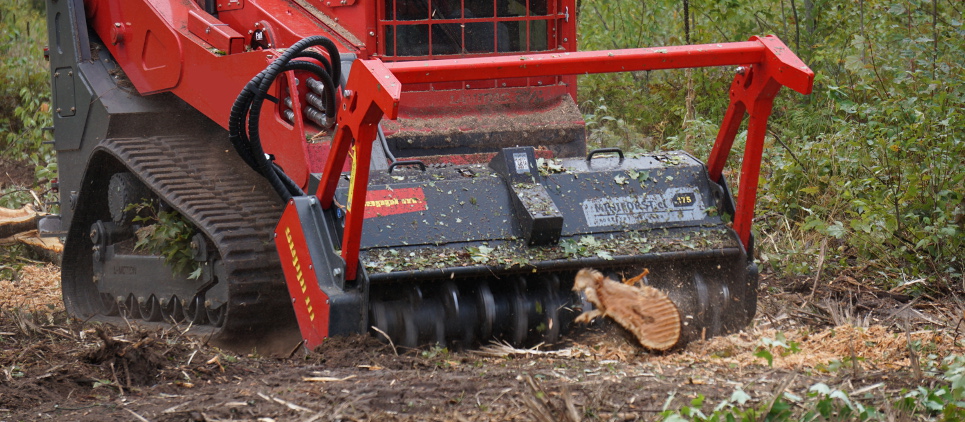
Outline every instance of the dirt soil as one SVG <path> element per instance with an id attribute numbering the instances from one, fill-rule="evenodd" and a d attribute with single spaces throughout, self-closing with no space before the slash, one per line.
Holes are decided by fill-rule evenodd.
<path id="1" fill-rule="evenodd" d="M 0 282 L 0 421 L 39 420 L 100 421 L 110 420 L 189 421 L 249 420 L 267 421 L 374 420 L 660 420 L 663 409 L 680 409 L 702 394 L 706 413 L 740 389 L 750 397 L 749 406 L 766 406 L 782 391 L 806 398 L 809 387 L 821 381 L 875 406 L 895 399 L 905 389 L 936 384 L 936 374 L 927 365 L 951 354 L 962 354 L 961 328 L 965 304 L 951 299 L 913 298 L 900 288 L 885 292 L 847 276 L 815 284 L 812 279 L 786 280 L 763 275 L 757 318 L 744 332 L 694 343 L 663 353 L 651 353 L 639 347 L 623 329 L 604 322 L 568 334 L 562 343 L 530 351 L 491 346 L 483 350 L 459 352 L 430 347 L 417 350 L 398 350 L 369 336 L 333 338 L 313 352 L 298 347 L 280 356 L 263 356 L 256 351 L 232 352 L 208 345 L 205 336 L 187 334 L 187 327 L 128 324 L 117 326 L 68 318 L 61 303 L 58 267 L 21 258 L 16 262 L 0 262 L 0 266 L 12 268 Z M 0 162 L 6 182 L 25 183 L 29 175 L 11 174 L 7 169 L 20 167 Z M 774 356 L 770 364 L 762 357 L 762 349 Z M 786 347 L 773 345 L 782 338 Z"/>
<path id="2" fill-rule="evenodd" d="M 916 370 L 912 359 L 924 359 L 908 349 L 909 338 L 939 357 L 962 352 L 960 337 L 961 305 L 917 301 L 898 292 L 881 292 L 843 279 L 820 285 L 812 297 L 810 280 L 776 280 L 765 275 L 758 316 L 746 332 L 694 343 L 667 353 L 649 353 L 636 345 L 623 329 L 604 323 L 571 333 L 563 343 L 535 351 L 493 347 L 485 350 L 456 352 L 438 348 L 398 351 L 368 335 L 331 339 L 314 352 L 296 348 L 291 356 L 265 357 L 254 352 L 238 354 L 207 345 L 204 337 L 183 334 L 185 327 L 116 326 L 71 320 L 64 313 L 58 291 L 57 268 L 51 265 L 25 265 L 15 281 L 3 281 L 0 293 L 0 420 L 148 420 L 153 421 L 300 420 L 656 420 L 664 408 L 678 409 L 700 395 L 706 396 L 705 413 L 740 389 L 751 397 L 751 405 L 764 405 L 783 390 L 806 398 L 808 388 L 819 381 L 853 394 L 856 390 L 868 401 L 895 400 L 901 390 L 934 383 L 933 374 Z M 773 367 L 754 353 L 782 334 L 793 351 L 773 346 Z"/>

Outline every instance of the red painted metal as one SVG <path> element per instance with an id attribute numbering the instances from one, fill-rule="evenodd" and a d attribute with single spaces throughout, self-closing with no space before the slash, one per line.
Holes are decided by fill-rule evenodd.
<path id="1" fill-rule="evenodd" d="M 280 54 L 277 49 L 287 47 L 310 35 L 323 35 L 335 41 L 341 51 L 365 59 L 377 53 L 379 40 L 378 14 L 384 13 L 384 1 L 368 1 L 342 4 L 323 0 L 230 0 L 219 2 L 217 18 L 205 13 L 194 0 L 84 0 L 85 7 L 91 28 L 107 43 L 107 47 L 141 95 L 170 91 L 226 129 L 232 104 L 245 84 Z M 308 186 L 309 162 L 321 160 L 312 154 L 321 150 L 306 143 L 306 124 L 296 112 L 296 122 L 289 123 L 280 118 L 281 105 L 267 103 L 264 108 L 261 128 L 263 147 L 297 184 Z M 558 43 L 566 50 L 575 50 L 575 21 L 573 0 L 558 0 L 567 13 L 558 12 L 554 17 L 565 21 L 558 28 L 566 41 Z M 560 80 L 555 74 L 538 79 L 506 80 L 508 86 L 556 85 Z M 408 85 L 420 89 L 449 90 L 462 89 L 468 84 L 456 79 L 447 85 L 427 86 Z M 253 45 L 252 38 L 257 32 L 266 37 L 265 49 L 246 50 Z M 497 86 L 495 81 L 472 81 L 470 88 L 487 88 Z M 564 77 L 568 92 L 575 97 L 575 79 Z M 280 98 L 276 83 L 274 97 Z M 412 93 L 413 98 L 422 94 Z"/>
<path id="2" fill-rule="evenodd" d="M 303 228 L 294 204 L 290 201 L 281 218 L 275 232 L 275 242 L 288 286 L 297 320 L 307 347 L 311 349 L 321 344 L 328 335 L 329 323 L 329 298 L 320 288 L 312 263 Z"/>
<path id="3" fill-rule="evenodd" d="M 244 52 L 245 40 L 241 34 L 206 13 L 201 13 L 194 10 L 188 10 L 188 29 L 189 31 L 225 54 L 236 54 Z"/>
<path id="4" fill-rule="evenodd" d="M 708 164 L 711 179 L 718 180 L 745 112 L 749 112 L 748 135 L 734 225 L 745 247 L 749 239 L 764 135 L 774 96 L 782 85 L 806 95 L 810 94 L 814 73 L 776 37 L 769 36 L 744 42 L 608 51 L 597 51 L 408 62 L 384 63 L 378 60 L 362 60 L 352 67 L 348 88 L 351 95 L 343 103 L 338 118 L 339 126 L 333 140 L 331 154 L 325 168 L 318 195 L 324 208 L 330 208 L 344 161 L 351 151 L 353 162 L 366 164 L 353 166 L 341 256 L 347 263 L 346 279 L 354 279 L 356 275 L 369 169 L 367 165 L 375 135 L 375 126 L 384 117 L 397 119 L 403 84 L 561 75 L 732 65 L 741 65 L 730 90 L 731 102 Z"/>

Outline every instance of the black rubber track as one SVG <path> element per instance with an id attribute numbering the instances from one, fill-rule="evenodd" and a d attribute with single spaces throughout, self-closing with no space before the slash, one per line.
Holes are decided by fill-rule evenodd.
<path id="1" fill-rule="evenodd" d="M 228 280 L 220 280 L 211 289 L 220 291 L 228 300 L 227 318 L 215 337 L 222 342 L 250 342 L 282 325 L 289 326 L 294 323 L 292 307 L 273 240 L 273 233 L 283 210 L 283 204 L 264 179 L 252 171 L 241 159 L 224 136 L 213 136 L 209 139 L 166 137 L 107 139 L 94 152 L 104 152 L 116 158 L 164 201 L 188 219 L 217 246 Z"/>

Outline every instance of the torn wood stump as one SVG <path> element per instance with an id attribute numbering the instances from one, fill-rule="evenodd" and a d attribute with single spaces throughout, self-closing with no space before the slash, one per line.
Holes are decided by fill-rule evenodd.
<path id="1" fill-rule="evenodd" d="M 0 207 L 0 239 L 5 239 L 13 236 L 19 233 L 25 232 L 36 228 L 36 223 L 39 217 L 39 215 L 31 205 L 26 205 L 19 209 L 9 209 Z"/>
<path id="2" fill-rule="evenodd" d="M 0 207 L 0 246 L 7 246 L 15 244 L 23 244 L 36 252 L 50 262 L 58 263 L 64 247 L 58 238 L 41 238 L 37 229 L 37 221 L 41 216 L 32 206 L 27 205 L 19 209 L 9 209 Z"/>
<path id="3" fill-rule="evenodd" d="M 681 332 L 681 321 L 680 314 L 676 306 L 665 293 L 653 287 L 644 285 L 639 287 L 634 285 L 648 273 L 647 269 L 636 277 L 618 282 L 605 277 L 598 271 L 591 269 L 582 269 L 576 275 L 573 291 L 583 291 L 587 299 L 597 307 L 576 317 L 576 322 L 588 323 L 598 316 L 610 317 L 633 334 L 644 347 L 660 351 L 668 350 L 678 343 Z"/>

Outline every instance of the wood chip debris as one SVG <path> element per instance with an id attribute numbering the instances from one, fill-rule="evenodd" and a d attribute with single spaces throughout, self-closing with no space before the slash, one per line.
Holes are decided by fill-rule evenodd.
<path id="1" fill-rule="evenodd" d="M 471 353 L 482 356 L 493 357 L 499 357 L 501 358 L 511 356 L 517 357 L 522 356 L 541 356 L 564 357 L 576 357 L 583 353 L 572 348 L 549 351 L 542 351 L 537 349 L 541 344 L 528 349 L 520 349 L 512 346 L 505 342 L 495 342 L 476 350 L 471 351 Z"/>
<path id="2" fill-rule="evenodd" d="M 304 377 L 301 379 L 306 382 L 342 382 L 357 377 L 354 375 L 350 375 L 342 378 L 322 376 Z"/>

